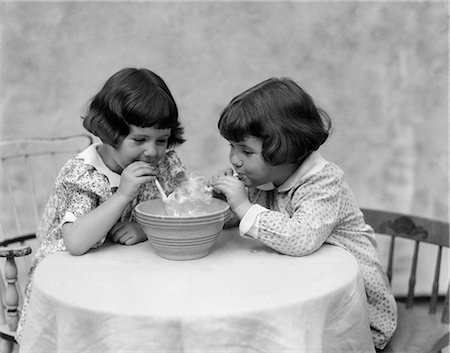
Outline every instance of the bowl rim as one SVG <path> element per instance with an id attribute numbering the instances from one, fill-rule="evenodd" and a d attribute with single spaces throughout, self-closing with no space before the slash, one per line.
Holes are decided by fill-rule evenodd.
<path id="1" fill-rule="evenodd" d="M 162 225 L 181 225 L 183 224 L 188 226 L 199 225 L 201 224 L 206 225 L 223 221 L 228 221 L 230 214 L 230 212 L 224 212 L 223 214 L 219 214 L 209 218 L 192 217 L 192 218 L 181 217 L 171 216 L 171 218 L 165 217 L 147 217 L 137 213 L 134 213 L 134 219 L 138 222 L 142 223 L 149 226 L 154 226 L 158 227 Z"/>
<path id="2" fill-rule="evenodd" d="M 182 216 L 160 215 L 150 215 L 154 219 L 180 220 L 193 220 L 212 217 L 214 216 L 225 215 L 230 212 L 230 206 L 227 202 L 217 198 L 212 199 L 225 205 L 224 209 L 214 212 L 206 214 L 201 214 L 189 216 Z M 141 202 L 134 207 L 133 212 L 143 217 L 148 217 L 149 213 L 145 213 L 139 210 L 138 207 L 146 203 L 153 202 L 157 200 L 163 203 L 162 199 L 152 199 Z"/>

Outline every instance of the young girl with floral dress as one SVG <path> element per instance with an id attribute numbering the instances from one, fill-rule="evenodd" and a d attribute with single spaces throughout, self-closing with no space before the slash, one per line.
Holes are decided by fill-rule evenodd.
<path id="1" fill-rule="evenodd" d="M 37 265 L 48 255 L 61 251 L 67 251 L 74 255 L 82 255 L 91 249 L 101 246 L 107 237 L 114 242 L 126 245 L 131 245 L 147 240 L 143 230 L 133 219 L 132 210 L 139 202 L 160 197 L 154 181 L 156 177 L 167 193 L 171 192 L 186 179 L 186 171 L 173 148 L 185 141 L 182 136 L 183 130 L 178 119 L 178 111 L 174 98 L 162 78 L 148 69 L 124 68 L 109 78 L 101 89 L 92 99 L 87 114 L 83 119 L 83 126 L 102 141 L 92 145 L 68 161 L 58 174 L 53 191 L 45 208 L 36 236 L 40 242 L 30 270 L 30 278 L 25 291 L 25 297 L 16 337 L 19 342 L 32 287 L 32 275 Z"/>
<path id="2" fill-rule="evenodd" d="M 327 139 L 331 126 L 331 121 L 325 112 L 316 107 L 312 98 L 292 80 L 271 78 L 236 96 L 222 112 L 218 125 L 220 132 L 230 143 L 230 161 L 234 169 L 230 168 L 211 179 L 211 184 L 216 192 L 223 194 L 238 220 L 241 235 L 252 237 L 281 253 L 293 256 L 304 256 L 312 253 L 326 243 L 342 247 L 354 255 L 360 267 L 367 295 L 370 325 L 375 347 L 380 350 L 388 343 L 396 327 L 397 315 L 396 303 L 389 282 L 377 256 L 375 239 L 372 228 L 366 224 L 352 192 L 344 180 L 342 170 L 333 163 L 325 160 L 317 150 Z"/>

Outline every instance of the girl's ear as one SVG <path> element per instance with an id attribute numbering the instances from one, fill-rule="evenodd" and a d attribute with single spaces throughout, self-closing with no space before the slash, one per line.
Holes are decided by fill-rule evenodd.
<path id="1" fill-rule="evenodd" d="M 176 127 L 171 128 L 171 133 L 168 142 L 168 148 L 174 147 L 180 145 L 186 141 L 183 137 L 184 129 L 178 121 Z"/>

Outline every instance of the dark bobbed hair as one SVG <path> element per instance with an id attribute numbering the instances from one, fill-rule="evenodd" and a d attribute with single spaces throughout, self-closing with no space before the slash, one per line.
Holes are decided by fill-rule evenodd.
<path id="1" fill-rule="evenodd" d="M 101 139 L 105 143 L 116 148 L 130 132 L 130 125 L 141 127 L 153 127 L 157 129 L 171 128 L 171 133 L 168 140 L 168 148 L 185 142 L 182 136 L 183 129 L 178 119 L 178 109 L 172 94 L 161 77 L 147 69 L 124 68 L 110 77 L 99 92 L 92 99 L 87 113 L 83 120 L 83 126 L 90 132 Z"/>
<path id="2" fill-rule="evenodd" d="M 331 120 L 325 112 L 316 106 L 312 98 L 302 88 L 289 78 L 270 78 L 254 86 L 235 97 L 231 101 L 221 114 L 218 124 L 219 131 L 224 138 L 230 141 L 239 142 L 250 136 L 262 138 L 262 155 L 265 161 L 272 165 L 277 165 L 291 163 L 302 163 L 311 153 L 319 148 L 327 139 L 331 131 Z"/>

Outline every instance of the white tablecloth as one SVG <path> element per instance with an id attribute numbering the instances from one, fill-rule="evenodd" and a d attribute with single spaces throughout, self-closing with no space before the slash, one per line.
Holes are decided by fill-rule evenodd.
<path id="1" fill-rule="evenodd" d="M 159 258 L 148 241 L 129 247 L 116 244 L 107 245 L 78 257 L 65 253 L 52 254 L 42 262 L 36 270 L 29 310 L 22 337 L 21 352 L 159 352 L 225 353 L 264 352 L 308 352 L 358 353 L 374 352 L 368 323 L 365 294 L 357 264 L 351 254 L 340 248 L 327 245 L 312 255 L 304 257 L 293 257 L 282 255 L 254 240 L 239 237 L 236 229 L 224 230 L 209 255 L 201 259 L 177 262 Z"/>

